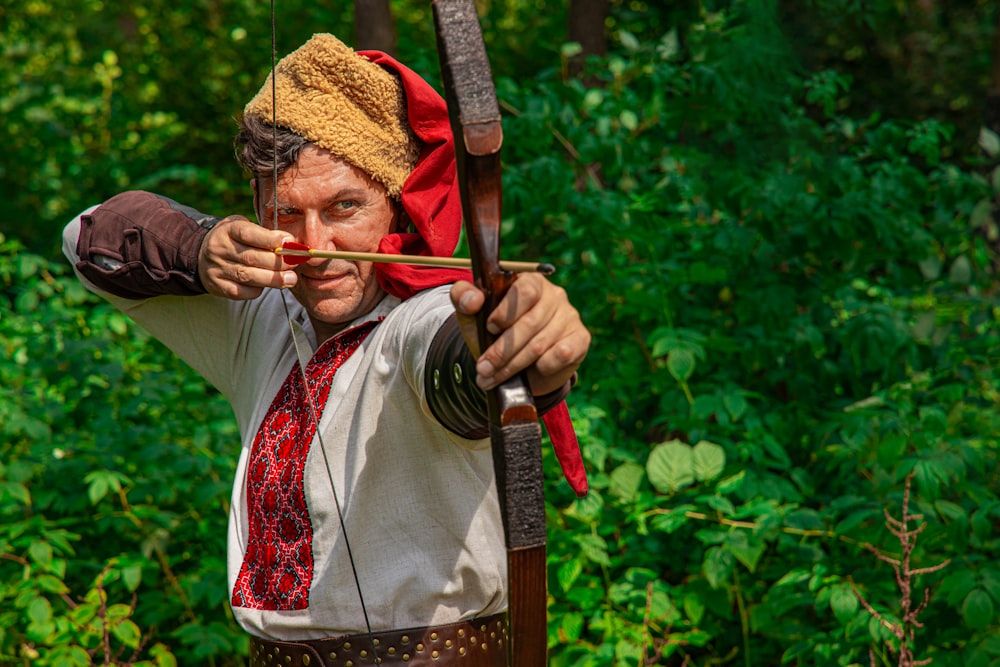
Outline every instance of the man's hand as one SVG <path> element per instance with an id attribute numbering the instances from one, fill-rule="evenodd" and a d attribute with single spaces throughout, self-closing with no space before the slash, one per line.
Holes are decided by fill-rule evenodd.
<path id="1" fill-rule="evenodd" d="M 520 274 L 487 321 L 487 328 L 498 336 L 494 343 L 477 358 L 477 384 L 484 389 L 491 389 L 526 368 L 528 383 L 534 395 L 543 395 L 561 388 L 572 376 L 588 352 L 591 337 L 575 308 L 569 302 L 564 289 L 551 283 L 539 274 Z M 471 349 L 475 350 L 476 333 L 474 324 L 470 329 L 467 316 L 475 315 L 483 306 L 484 294 L 469 282 L 461 281 L 452 286 L 451 298 L 458 314 L 464 336 Z"/>
<path id="2" fill-rule="evenodd" d="M 198 262 L 199 276 L 204 287 L 211 294 L 237 300 L 248 300 L 258 297 L 265 287 L 283 288 L 295 286 L 298 276 L 273 250 L 292 237 L 289 233 L 268 229 L 256 224 L 243 216 L 233 215 L 222 220 L 207 234 L 200 248 Z"/>

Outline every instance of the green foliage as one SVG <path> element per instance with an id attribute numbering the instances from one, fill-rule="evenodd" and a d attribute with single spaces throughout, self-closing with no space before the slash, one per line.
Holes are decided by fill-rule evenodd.
<path id="1" fill-rule="evenodd" d="M 906 36 L 895 27 L 907 3 L 812 2 L 795 17 L 777 2 L 611 3 L 612 53 L 577 80 L 563 80 L 559 59 L 572 54 L 551 37 L 563 16 L 519 1 L 483 5 L 505 119 L 505 254 L 549 259 L 595 336 L 571 404 L 591 479 L 591 495 L 574 500 L 547 450 L 551 665 L 841 665 L 894 664 L 897 640 L 858 603 L 852 584 L 883 618 L 898 622 L 900 593 L 893 572 L 870 548 L 898 559 L 902 548 L 885 527 L 884 511 L 898 513 L 906 477 L 913 475 L 911 506 L 927 523 L 913 554 L 914 567 L 949 566 L 916 577 L 915 605 L 931 590 L 912 648 L 936 665 L 1000 665 L 1000 504 L 996 466 L 1000 379 L 993 363 L 998 317 L 991 203 L 1000 181 L 955 158 L 962 131 L 925 113 L 880 113 L 869 69 L 850 66 L 853 40 L 885 32 L 885 53 Z M 27 664 L 231 665 L 246 655 L 246 639 L 228 616 L 224 559 L 227 506 L 238 440 L 228 407 L 183 365 L 112 309 L 88 296 L 63 266 L 6 239 L 0 247 L 0 659 Z M 243 212 L 248 204 L 229 154 L 230 118 L 256 88 L 268 67 L 266 5 L 235 0 L 183 5 L 24 0 L 1 7 L 3 140 L 1 229 L 41 250 L 53 245 L 56 228 L 77 211 L 125 187 L 149 187 L 211 212 Z M 402 59 L 436 78 L 426 3 L 397 3 Z M 279 44 L 298 44 L 317 28 L 347 35 L 349 8 L 286 8 L 279 23 Z M 829 40 L 798 62 L 794 42 L 826 29 Z M 977 44 L 987 23 L 965 19 L 958 32 Z M 979 142 L 995 158 L 1000 142 L 986 131 Z M 957 46 L 934 40 L 931 46 L 956 59 Z"/>
<path id="2" fill-rule="evenodd" d="M 130 327 L 123 315 L 89 295 L 63 264 L 54 264 L 0 238 L 0 452 L 0 654 L 34 665 L 125 664 L 167 666 L 178 664 L 229 664 L 234 651 L 245 650 L 245 640 L 232 623 L 211 622 L 228 614 L 225 572 L 225 523 L 230 485 L 240 442 L 228 406 L 160 345 Z M 211 643 L 200 635 L 211 632 Z"/>
<path id="3" fill-rule="evenodd" d="M 743 69 L 717 54 L 742 54 L 760 36 L 749 17 L 734 12 L 709 15 L 680 39 L 670 32 L 657 42 L 622 41 L 622 49 L 592 70 L 601 88 L 550 79 L 500 85 L 506 109 L 507 210 L 526 253 L 541 254 L 569 268 L 566 285 L 596 337 L 574 403 L 593 485 L 590 497 L 553 508 L 550 648 L 553 665 L 714 664 L 867 665 L 870 646 L 883 664 L 892 664 L 893 637 L 860 606 L 850 580 L 886 619 L 901 614 L 896 576 L 863 545 L 899 558 L 900 546 L 883 525 L 883 510 L 898 507 L 906 475 L 914 473 L 918 510 L 928 523 L 914 554 L 914 568 L 951 559 L 948 568 L 919 576 L 912 604 L 919 605 L 925 585 L 933 592 L 916 639 L 915 654 L 939 665 L 1000 664 L 992 638 L 998 630 L 995 553 L 998 376 L 988 356 L 996 344 L 994 253 L 975 232 L 991 187 L 972 169 L 942 160 L 952 130 L 941 123 L 855 118 L 840 113 L 852 82 L 834 70 L 800 76 L 779 47 L 755 55 Z"/>

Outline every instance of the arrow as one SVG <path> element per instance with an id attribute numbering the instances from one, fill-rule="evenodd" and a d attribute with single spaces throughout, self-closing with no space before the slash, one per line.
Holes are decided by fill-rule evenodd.
<path id="1" fill-rule="evenodd" d="M 349 261 L 357 261 L 383 263 L 394 263 L 471 269 L 471 260 L 466 258 L 446 257 L 435 257 L 412 255 L 399 255 L 380 253 L 320 250 L 311 248 L 304 244 L 287 240 L 282 246 L 274 249 L 275 254 L 286 257 L 286 262 L 291 265 L 301 264 L 312 258 L 337 259 Z M 549 263 L 500 260 L 500 268 L 511 273 L 534 272 L 548 276 L 555 273 L 555 266 Z"/>

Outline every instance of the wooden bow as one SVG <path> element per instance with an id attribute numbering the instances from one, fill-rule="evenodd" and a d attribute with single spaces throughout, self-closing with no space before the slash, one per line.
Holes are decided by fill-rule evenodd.
<path id="1" fill-rule="evenodd" d="M 478 17 L 472 0 L 433 0 L 433 5 L 442 75 L 455 143 L 456 160 L 464 220 L 476 285 L 487 295 L 477 322 L 480 350 L 486 350 L 495 338 L 486 330 L 486 320 L 515 280 L 513 274 L 500 268 L 501 176 L 500 149 L 503 141 L 500 113 Z M 546 573 L 545 550 L 546 534 L 541 451 L 541 432 L 532 396 L 524 378 L 519 375 L 487 393 L 493 458 L 508 555 L 510 641 L 507 661 L 514 667 L 543 667 L 546 663 Z"/>

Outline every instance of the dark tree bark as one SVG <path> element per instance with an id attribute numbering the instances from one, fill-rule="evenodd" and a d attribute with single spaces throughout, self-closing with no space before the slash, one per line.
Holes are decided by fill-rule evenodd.
<path id="1" fill-rule="evenodd" d="M 382 51 L 394 57 L 396 56 L 396 38 L 393 20 L 390 7 L 390 0 L 355 0 L 355 48 L 360 50 L 371 49 Z"/>
<path id="2" fill-rule="evenodd" d="M 609 10 L 609 0 L 570 0 L 568 16 L 568 41 L 580 43 L 582 51 L 569 62 L 570 74 L 575 75 L 582 67 L 584 60 L 591 55 L 605 56 L 607 52 L 607 41 L 605 23 Z"/>
<path id="3" fill-rule="evenodd" d="M 993 37 L 992 60 L 989 85 L 985 105 L 984 122 L 985 126 L 994 132 L 1000 134 L 1000 6 L 996 10 L 996 23 Z"/>

